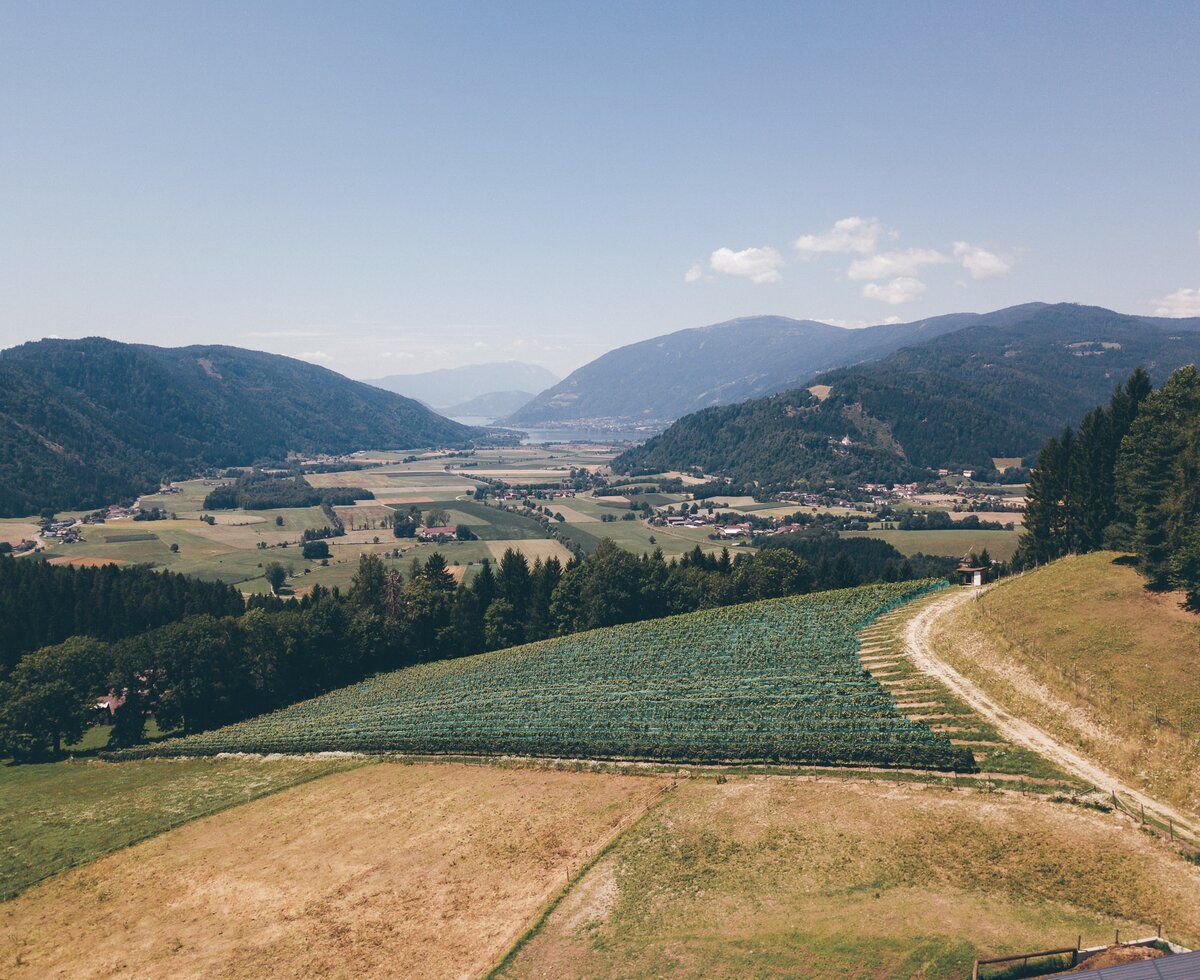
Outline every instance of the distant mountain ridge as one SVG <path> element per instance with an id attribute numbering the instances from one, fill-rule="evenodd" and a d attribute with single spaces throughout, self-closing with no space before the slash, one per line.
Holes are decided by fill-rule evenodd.
<path id="1" fill-rule="evenodd" d="M 515 411 L 535 397 L 534 393 L 526 391 L 494 391 L 483 394 L 464 402 L 444 408 L 443 412 L 447 417 L 474 419 L 478 418 L 497 419 L 505 416 Z"/>
<path id="2" fill-rule="evenodd" d="M 439 369 L 420 373 L 394 375 L 363 382 L 417 400 L 443 413 L 462 403 L 489 393 L 517 391 L 537 393 L 559 382 L 559 377 L 540 365 L 517 361 L 506 361 Z"/>
<path id="3" fill-rule="evenodd" d="M 684 417 L 659 436 L 623 454 L 613 464 L 618 470 L 671 470 L 699 466 L 707 472 L 772 483 L 913 479 L 935 468 L 991 468 L 991 457 L 1030 457 L 1048 436 L 1075 422 L 1086 410 L 1104 401 L 1136 366 L 1146 366 L 1157 383 L 1178 366 L 1200 360 L 1200 318 L 1171 320 L 1127 316 L 1097 307 L 1038 304 L 980 316 L 976 323 L 899 350 L 882 359 L 818 374 L 790 391 L 733 405 L 712 408 Z M 808 387 L 827 386 L 818 397 Z"/>
<path id="4" fill-rule="evenodd" d="M 676 332 L 616 349 L 588 363 L 503 420 L 515 426 L 592 420 L 657 421 L 665 423 L 709 406 L 730 404 L 784 390 L 821 371 L 882 357 L 896 350 L 980 322 L 981 314 L 957 313 L 907 323 L 850 329 L 810 320 L 798 320 L 780 316 L 752 316 Z M 1043 304 L 1032 304 L 992 314 L 993 322 L 1008 322 Z"/>
<path id="5" fill-rule="evenodd" d="M 90 338 L 79 340 L 43 340 L 0 351 L 0 516 L 24 516 L 45 509 L 88 509 L 157 488 L 161 479 L 187 477 L 202 468 L 244 464 L 294 454 L 339 453 L 367 448 L 463 445 L 480 432 L 441 417 L 412 400 L 346 378 L 324 368 L 283 356 L 223 346 L 165 348 Z"/>

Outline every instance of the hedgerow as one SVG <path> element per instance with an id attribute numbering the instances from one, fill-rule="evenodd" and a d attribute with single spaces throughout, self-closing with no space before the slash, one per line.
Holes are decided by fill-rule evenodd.
<path id="1" fill-rule="evenodd" d="M 893 698 L 864 669 L 857 655 L 857 635 L 873 617 L 945 583 L 928 581 L 884 584 L 758 602 L 581 633 L 451 661 L 416 666 L 388 673 L 271 714 L 205 733 L 112 754 L 114 758 L 242 752 L 302 752 L 325 751 L 497 754 L 716 762 L 773 762 L 914 767 L 973 771 L 972 755 L 929 727 L 901 716 Z"/>

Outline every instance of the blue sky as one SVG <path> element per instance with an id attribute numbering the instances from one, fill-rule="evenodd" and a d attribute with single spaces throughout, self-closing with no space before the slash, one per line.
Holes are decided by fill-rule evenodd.
<path id="1" fill-rule="evenodd" d="M 243 3 L 0 3 L 0 347 L 44 336 L 102 335 L 157 344 L 228 343 L 305 357 L 358 378 L 514 357 L 564 372 L 619 344 L 737 316 L 768 312 L 856 325 L 1040 300 L 1089 302 L 1129 312 L 1200 315 L 1200 3 L 830 3 Z"/>

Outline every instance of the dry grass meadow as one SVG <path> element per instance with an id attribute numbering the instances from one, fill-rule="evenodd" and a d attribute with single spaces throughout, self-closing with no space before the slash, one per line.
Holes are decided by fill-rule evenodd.
<path id="1" fill-rule="evenodd" d="M 503 975 L 516 977 L 751 976 L 963 978 L 977 955 L 1087 942 L 1154 933 L 1157 923 L 1181 942 L 1200 943 L 1200 870 L 1118 817 L 1034 798 L 928 787 L 750 777 L 724 783 L 687 781 L 620 839 L 550 915 L 543 926 L 504 967 Z"/>
<path id="2" fill-rule="evenodd" d="M 1145 792 L 1200 815 L 1200 619 L 1183 608 L 1182 595 L 1149 593 L 1134 568 L 1117 561 L 1118 554 L 1105 552 L 1064 559 L 1042 569 L 1006 581 L 944 618 L 937 626 L 935 640 L 940 655 L 1013 712 L 1072 745 Z"/>
<path id="3" fill-rule="evenodd" d="M 568 875 L 662 793 L 666 782 L 657 778 L 447 764 L 411 765 L 383 763 L 332 776 L 196 822 L 38 885 L 0 907 L 0 974 L 16 977 L 97 976 L 457 976 L 477 974 L 504 952 Z"/>

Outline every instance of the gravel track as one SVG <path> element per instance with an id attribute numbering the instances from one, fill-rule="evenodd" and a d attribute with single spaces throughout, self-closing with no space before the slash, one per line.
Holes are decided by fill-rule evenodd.
<path id="1" fill-rule="evenodd" d="M 1107 792 L 1114 792 L 1128 804 L 1144 806 L 1146 813 L 1164 822 L 1169 820 L 1192 837 L 1200 840 L 1200 828 L 1194 818 L 1132 787 L 1104 768 L 1035 725 L 1010 713 L 973 682 L 937 656 L 932 641 L 932 633 L 941 618 L 974 598 L 975 592 L 962 589 L 953 591 L 926 606 L 907 623 L 904 632 L 905 651 L 917 668 L 936 679 L 993 725 L 1009 742 L 1039 753 L 1066 771 Z"/>

